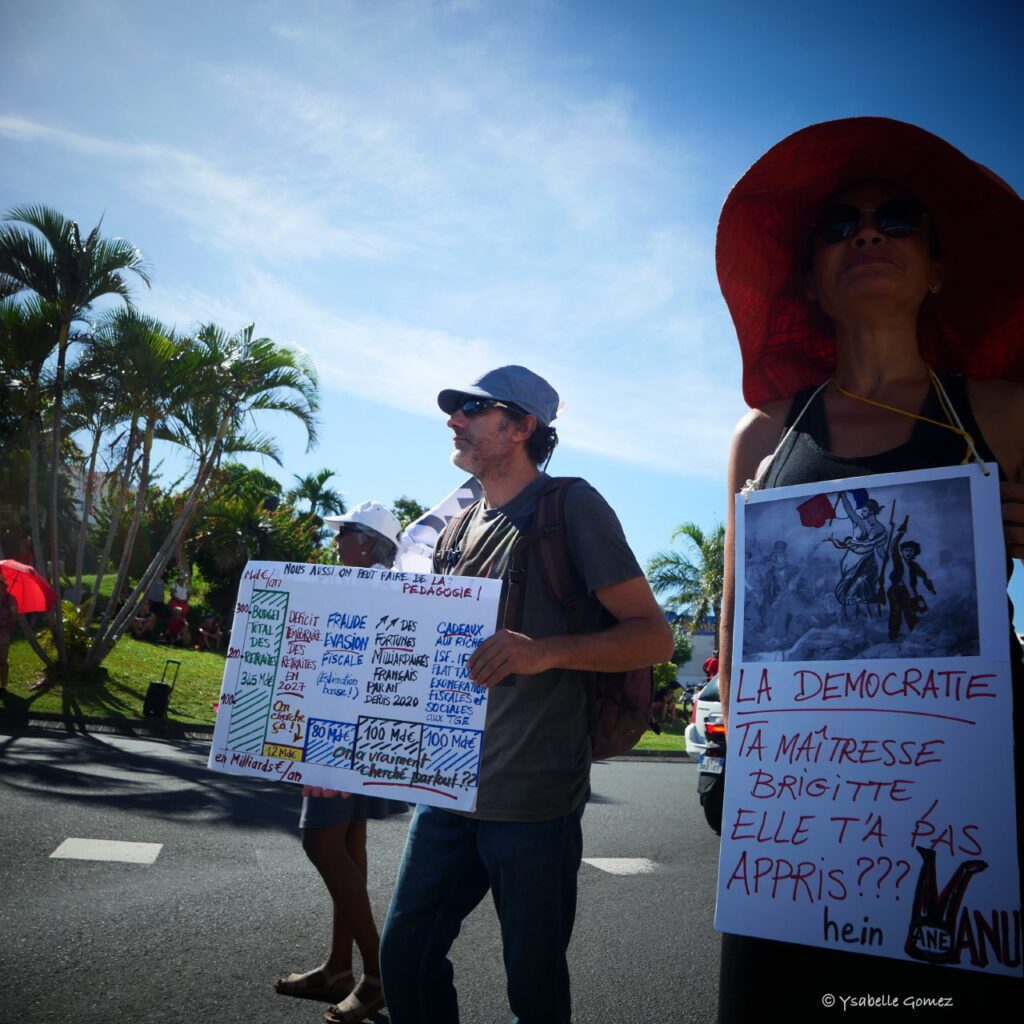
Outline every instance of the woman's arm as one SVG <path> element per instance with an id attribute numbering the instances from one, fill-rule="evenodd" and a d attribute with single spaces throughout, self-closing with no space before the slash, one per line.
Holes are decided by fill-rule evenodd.
<path id="1" fill-rule="evenodd" d="M 750 411 L 740 422 L 735 432 L 729 458 L 722 604 L 719 628 L 719 681 L 724 723 L 728 725 L 728 720 L 736 566 L 734 497 L 750 479 L 756 479 L 759 473 L 767 469 L 766 463 L 778 444 L 791 402 L 785 401 Z"/>

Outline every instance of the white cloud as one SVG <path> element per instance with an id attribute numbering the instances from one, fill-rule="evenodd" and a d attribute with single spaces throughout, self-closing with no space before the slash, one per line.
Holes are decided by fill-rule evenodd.
<path id="1" fill-rule="evenodd" d="M 126 142 L 70 131 L 15 116 L 0 116 L 0 136 L 15 142 L 43 142 L 72 153 L 109 160 L 118 176 L 120 186 L 186 223 L 196 239 L 230 252 L 244 252 L 248 258 L 270 261 L 321 259 L 335 254 L 362 259 L 378 259 L 396 254 L 402 247 L 378 231 L 339 229 L 327 211 L 279 186 L 255 176 L 228 172 L 205 158 L 187 150 L 152 142 Z"/>
<path id="2" fill-rule="evenodd" d="M 350 318 L 316 304 L 284 282 L 257 270 L 240 286 L 235 306 L 192 291 L 176 294 L 154 291 L 154 311 L 164 319 L 188 326 L 183 310 L 195 310 L 194 320 L 212 319 L 230 328 L 255 319 L 257 328 L 280 342 L 298 345 L 315 360 L 324 390 L 356 396 L 437 420 L 436 393 L 446 387 L 469 381 L 489 369 L 512 362 L 525 364 L 546 376 L 559 391 L 566 405 L 556 426 L 565 445 L 677 475 L 720 478 L 731 431 L 740 413 L 738 396 L 722 395 L 713 378 L 698 367 L 652 362 L 640 365 L 628 349 L 619 354 L 613 373 L 600 363 L 588 364 L 554 355 L 548 350 L 525 343 L 512 350 L 491 338 L 462 336 L 443 329 L 426 327 L 381 316 Z"/>

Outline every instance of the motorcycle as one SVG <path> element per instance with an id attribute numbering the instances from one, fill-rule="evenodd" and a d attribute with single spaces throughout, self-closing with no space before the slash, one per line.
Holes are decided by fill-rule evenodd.
<path id="1" fill-rule="evenodd" d="M 724 726 L 720 724 L 708 723 L 706 729 L 708 740 L 707 748 L 698 760 L 698 792 L 701 805 L 708 824 L 717 835 L 721 834 L 727 744 Z"/>

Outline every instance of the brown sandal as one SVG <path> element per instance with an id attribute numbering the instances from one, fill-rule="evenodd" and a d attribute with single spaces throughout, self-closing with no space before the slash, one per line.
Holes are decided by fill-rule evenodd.
<path id="1" fill-rule="evenodd" d="M 365 983 L 377 989 L 377 996 L 366 1002 L 356 995 L 354 990 L 343 1000 L 325 1012 L 324 1019 L 330 1024 L 355 1024 L 359 1022 L 369 1020 L 386 1007 L 382 985 L 380 979 L 364 974 L 359 984 Z"/>
<path id="2" fill-rule="evenodd" d="M 293 973 L 276 981 L 274 987 L 279 994 L 333 1003 L 346 998 L 352 991 L 354 986 L 352 982 L 353 976 L 351 968 L 331 975 L 324 966 L 304 973 Z"/>

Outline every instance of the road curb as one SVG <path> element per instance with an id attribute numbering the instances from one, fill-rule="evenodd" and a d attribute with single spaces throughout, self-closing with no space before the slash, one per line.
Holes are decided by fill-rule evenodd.
<path id="1" fill-rule="evenodd" d="M 10 731 L 114 734 L 128 736 L 171 739 L 209 740 L 213 736 L 214 726 L 200 723 L 182 723 L 160 718 L 140 719 L 127 719 L 80 715 L 68 716 L 57 713 L 46 713 L 12 714 L 8 709 L 0 712 L 0 727 Z"/>
<path id="2" fill-rule="evenodd" d="M 612 761 L 628 761 L 633 762 L 650 761 L 663 762 L 675 761 L 690 762 L 695 760 L 684 751 L 668 750 L 664 751 L 652 750 L 635 750 L 617 757 Z"/>

